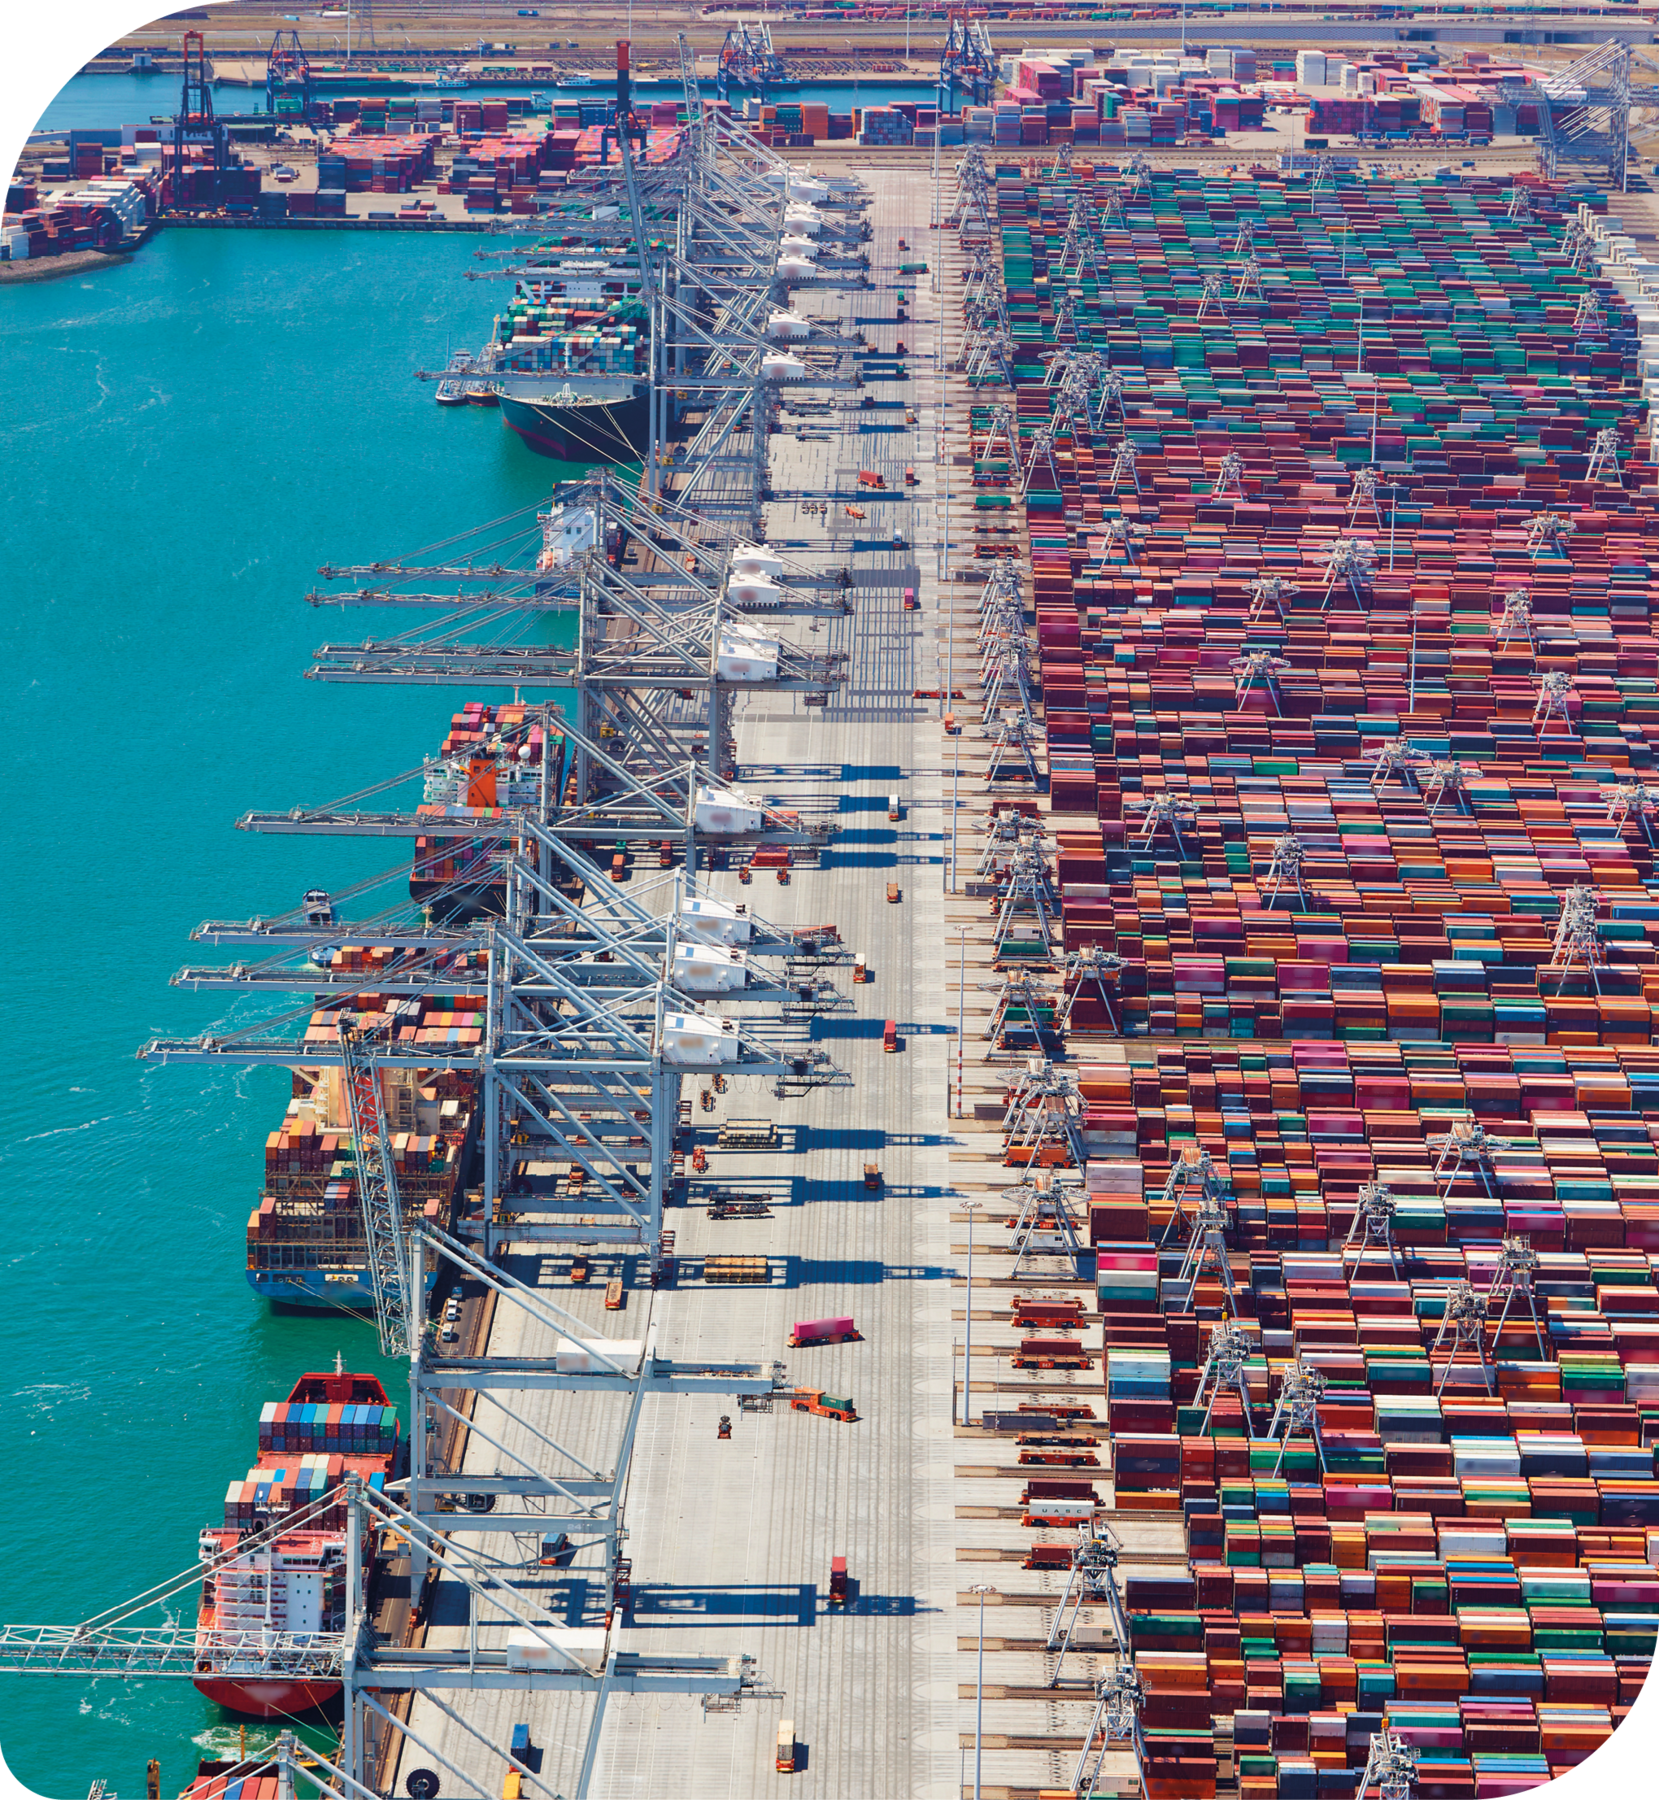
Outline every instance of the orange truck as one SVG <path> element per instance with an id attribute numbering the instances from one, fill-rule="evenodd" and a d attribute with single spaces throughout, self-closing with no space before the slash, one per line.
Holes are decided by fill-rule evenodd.
<path id="1" fill-rule="evenodd" d="M 822 1390 L 798 1388 L 793 1391 L 790 1403 L 791 1409 L 851 1423 L 859 1419 L 851 1397 L 835 1397 Z"/>

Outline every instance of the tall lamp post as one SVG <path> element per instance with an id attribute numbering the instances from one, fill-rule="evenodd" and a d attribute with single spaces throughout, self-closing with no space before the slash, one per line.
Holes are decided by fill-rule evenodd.
<path id="1" fill-rule="evenodd" d="M 983 1724 L 984 1610 L 986 1597 L 998 1591 L 990 1584 L 973 1584 L 970 1590 L 978 1596 L 978 1644 L 977 1657 L 974 1800 L 981 1800 Z"/>
<path id="2" fill-rule="evenodd" d="M 965 1002 L 965 976 L 966 942 L 969 926 L 964 924 L 959 927 L 959 997 L 957 1042 L 956 1117 L 963 1117 Z M 954 833 L 955 820 L 953 815 L 952 825 Z"/>

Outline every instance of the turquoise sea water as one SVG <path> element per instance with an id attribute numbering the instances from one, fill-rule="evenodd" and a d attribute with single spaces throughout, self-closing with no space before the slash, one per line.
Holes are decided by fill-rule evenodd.
<path id="1" fill-rule="evenodd" d="M 4 989 L 10 1026 L 0 1170 L 6 1347 L 0 1366 L 0 1622 L 75 1623 L 194 1563 L 196 1534 L 255 1458 L 258 1407 L 340 1350 L 353 1366 L 378 1368 L 371 1326 L 349 1317 L 273 1316 L 245 1286 L 242 1243 L 268 1133 L 286 1105 L 287 1073 L 139 1064 L 134 1049 L 151 1034 L 188 1035 L 240 1012 L 225 995 L 169 989 L 168 976 L 192 955 L 187 934 L 203 917 L 247 917 L 393 864 L 396 847 L 237 833 L 243 809 L 326 800 L 413 765 L 434 748 L 461 690 L 330 687 L 302 679 L 315 645 L 409 623 L 371 612 L 313 611 L 302 602 L 318 564 L 398 554 L 540 501 L 565 469 L 525 451 L 490 409 L 439 409 L 411 371 L 478 337 L 500 291 L 465 282 L 476 238 L 165 231 L 127 266 L 0 291 L 0 570 L 0 681 L 12 830 L 0 884 L 9 940 Z M 96 1776 L 130 1797 L 156 1754 L 166 1794 L 179 1791 L 202 1747 L 235 1745 L 236 1730 L 185 1682 L 119 1683 L 0 1677 L 0 1745 L 15 1776 L 47 1796 L 79 1796 Z"/>
<path id="2" fill-rule="evenodd" d="M 132 123 L 147 123 L 151 116 L 171 114 L 178 101 L 178 80 L 172 75 L 95 74 L 75 76 L 45 108 L 38 125 L 43 129 L 112 127 Z M 924 83 L 896 83 L 885 77 L 854 83 L 850 80 L 806 84 L 796 93 L 780 95 L 781 100 L 809 99 L 826 103 L 836 112 L 909 100 L 932 103 L 935 91 Z M 225 115 L 264 111 L 264 88 L 221 87 L 215 90 L 215 107 Z M 481 98 L 549 92 L 548 83 L 447 90 L 441 97 Z M 677 84 L 671 88 L 645 87 L 638 93 L 641 102 L 680 97 Z M 562 99 L 606 98 L 604 88 L 579 93 L 573 90 L 560 95 Z M 714 94 L 713 81 L 704 81 L 703 92 Z"/>

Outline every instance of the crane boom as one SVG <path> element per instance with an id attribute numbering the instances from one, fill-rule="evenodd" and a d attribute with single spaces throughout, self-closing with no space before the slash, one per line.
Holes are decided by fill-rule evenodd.
<path id="1" fill-rule="evenodd" d="M 183 1623 L 161 1627 L 0 1626 L 0 1674 L 194 1678 L 210 1660 L 216 1672 L 248 1677 L 339 1678 L 344 1644 L 340 1633 L 322 1632 L 299 1634 L 263 1629 L 211 1631 Z"/>
<path id="2" fill-rule="evenodd" d="M 388 1137 L 375 1048 L 384 1035 L 377 1031 L 364 1032 L 342 1020 L 339 1029 L 344 1077 L 356 1147 L 357 1177 L 381 1349 L 386 1357 L 407 1357 L 419 1333 L 415 1321 L 418 1302 Z"/>

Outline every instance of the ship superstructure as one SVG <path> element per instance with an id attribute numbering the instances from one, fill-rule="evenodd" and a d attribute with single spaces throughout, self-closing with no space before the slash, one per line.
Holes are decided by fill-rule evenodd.
<path id="1" fill-rule="evenodd" d="M 398 1472 L 402 1446 L 398 1417 L 377 1377 L 341 1370 L 302 1375 L 285 1402 L 265 1404 L 259 1421 L 258 1465 L 227 1486 L 222 1523 L 202 1530 L 197 1546 L 205 1570 L 199 1603 L 195 1684 L 204 1695 L 235 1712 L 263 1719 L 317 1711 L 340 1693 L 340 1680 L 298 1665 L 290 1675 L 272 1674 L 264 1647 L 277 1638 L 302 1647 L 342 1633 L 348 1613 L 347 1585 L 353 1568 L 368 1564 L 351 1558 L 344 1482 L 355 1475 L 374 1493 Z"/>

